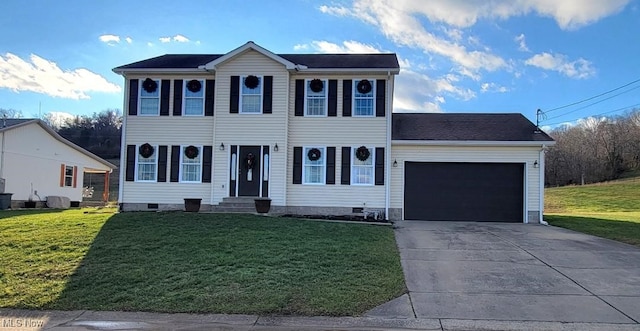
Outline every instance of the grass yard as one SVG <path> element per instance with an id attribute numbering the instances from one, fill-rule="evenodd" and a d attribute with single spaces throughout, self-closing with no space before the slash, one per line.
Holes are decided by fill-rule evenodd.
<path id="1" fill-rule="evenodd" d="M 545 190 L 545 214 L 544 219 L 553 225 L 562 227 L 627 243 L 640 246 L 640 176 L 612 182 L 578 186 L 571 186 L 555 188 L 549 188 Z"/>
<path id="2" fill-rule="evenodd" d="M 249 215 L 170 213 L 131 213 L 95 212 L 85 213 L 81 210 L 44 211 L 9 211 L 0 213 L 0 307 L 73 310 L 77 309 L 176 312 L 319 315 L 358 315 L 405 292 L 404 280 L 392 228 L 383 226 L 323 222 Z"/>

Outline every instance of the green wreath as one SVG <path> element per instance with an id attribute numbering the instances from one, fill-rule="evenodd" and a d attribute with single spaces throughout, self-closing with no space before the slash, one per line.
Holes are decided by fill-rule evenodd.
<path id="1" fill-rule="evenodd" d="M 251 89 L 254 89 L 258 87 L 260 82 L 259 78 L 254 75 L 250 75 L 244 78 L 244 84 L 247 88 Z"/>
<path id="2" fill-rule="evenodd" d="M 198 148 L 192 145 L 186 147 L 184 153 L 187 158 L 192 159 L 196 158 L 199 154 L 199 152 Z"/>
<path id="3" fill-rule="evenodd" d="M 193 79 L 195 80 L 190 80 L 187 84 L 187 89 L 191 92 L 195 93 L 200 91 L 202 87 L 202 85 L 200 81 Z"/>
<path id="4" fill-rule="evenodd" d="M 139 154 L 144 158 L 148 158 L 152 156 L 154 152 L 154 148 L 149 143 L 145 143 L 139 147 Z"/>
<path id="5" fill-rule="evenodd" d="M 310 81 L 310 88 L 313 92 L 317 93 L 322 91 L 324 87 L 324 83 L 322 80 L 318 79 L 314 79 Z"/>
<path id="6" fill-rule="evenodd" d="M 149 78 L 146 78 L 143 82 L 142 86 L 144 90 L 148 93 L 152 93 L 156 91 L 158 87 L 158 85 L 156 81 Z"/>
<path id="7" fill-rule="evenodd" d="M 307 155 L 308 159 L 312 161 L 315 161 L 320 159 L 321 155 L 321 151 L 317 148 L 312 148 L 308 151 Z"/>
<path id="8" fill-rule="evenodd" d="M 370 152 L 368 148 L 364 146 L 359 146 L 361 147 L 358 147 L 355 154 L 357 159 L 364 162 L 365 161 L 370 158 Z"/>
<path id="9" fill-rule="evenodd" d="M 359 81 L 357 85 L 357 91 L 362 94 L 366 94 L 372 91 L 372 85 L 370 81 L 366 79 L 363 80 Z"/>

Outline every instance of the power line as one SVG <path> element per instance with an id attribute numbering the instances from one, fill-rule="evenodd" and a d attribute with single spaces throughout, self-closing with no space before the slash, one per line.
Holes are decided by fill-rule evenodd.
<path id="1" fill-rule="evenodd" d="M 601 113 L 588 116 L 589 117 L 595 117 L 604 115 L 621 111 L 626 110 L 630 110 L 636 107 L 640 106 L 640 102 L 636 104 L 620 108 L 614 110 L 608 111 Z M 547 124 L 544 125 L 548 126 L 556 125 L 560 124 L 574 121 L 579 119 L 583 117 L 580 117 L 575 119 L 569 120 L 565 120 L 565 121 Z"/>
<path id="2" fill-rule="evenodd" d="M 640 85 L 637 86 L 627 90 L 603 99 L 573 110 L 563 114 L 548 118 L 547 120 L 550 120 L 565 116 L 567 115 L 586 108 L 613 98 L 625 93 L 627 93 L 633 90 L 640 88 Z"/>
<path id="3" fill-rule="evenodd" d="M 602 96 L 621 89 L 628 86 L 638 82 L 640 82 L 640 78 L 621 86 L 605 92 L 585 99 L 575 102 L 562 106 L 558 107 L 545 111 L 547 113 L 557 110 L 562 109 L 576 105 L 584 102 L 589 101 Z"/>

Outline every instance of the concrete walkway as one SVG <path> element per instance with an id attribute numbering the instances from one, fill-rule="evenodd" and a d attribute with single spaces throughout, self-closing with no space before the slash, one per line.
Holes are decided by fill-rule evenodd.
<path id="1" fill-rule="evenodd" d="M 0 330 L 245 330 L 556 330 L 640 330 L 640 249 L 635 247 L 558 228 L 523 224 L 419 222 L 404 221 L 396 224 L 396 236 L 409 293 L 370 311 L 362 317 L 298 317 L 204 314 L 168 314 L 125 312 L 0 310 Z"/>
<path id="2" fill-rule="evenodd" d="M 640 330 L 640 268 L 640 248 L 551 226 L 491 223 L 465 223 L 404 221 L 396 224 L 396 235 L 409 294 L 370 311 L 367 315 L 403 318 L 560 322 L 605 323 L 632 326 Z"/>

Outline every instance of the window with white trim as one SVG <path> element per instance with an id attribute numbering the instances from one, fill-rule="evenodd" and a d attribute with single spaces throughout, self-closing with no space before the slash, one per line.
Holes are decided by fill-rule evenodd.
<path id="1" fill-rule="evenodd" d="M 313 79 L 311 80 L 306 80 L 305 83 L 306 86 L 305 91 L 305 116 L 327 116 L 327 80 Z"/>
<path id="2" fill-rule="evenodd" d="M 303 147 L 303 166 L 302 170 L 303 184 L 325 184 L 326 170 L 325 171 L 326 161 L 326 147 Z"/>
<path id="3" fill-rule="evenodd" d="M 136 163 L 136 181 L 149 182 L 155 182 L 157 179 L 157 154 L 158 146 L 151 146 L 151 150 L 147 149 L 148 152 L 143 152 L 141 146 L 137 146 Z"/>
<path id="4" fill-rule="evenodd" d="M 160 80 L 152 80 L 155 84 L 155 89 L 145 89 L 144 84 L 140 84 L 140 97 L 139 95 L 140 108 L 139 115 L 159 115 L 160 103 L 160 89 L 161 85 Z"/>
<path id="5" fill-rule="evenodd" d="M 262 113 L 262 77 L 252 76 L 247 76 L 242 78 L 240 84 L 240 113 Z M 256 78 L 257 80 L 257 85 L 256 82 Z"/>
<path id="6" fill-rule="evenodd" d="M 374 173 L 375 157 L 374 148 L 371 148 L 364 146 L 352 147 L 351 158 L 351 185 L 374 185 Z"/>
<path id="7" fill-rule="evenodd" d="M 183 114 L 186 116 L 200 116 L 204 115 L 205 93 L 204 95 L 205 85 L 204 80 L 185 80 L 184 85 L 183 92 L 184 90 Z"/>
<path id="8" fill-rule="evenodd" d="M 73 185 L 74 171 L 74 167 L 72 166 L 67 166 L 69 165 L 65 166 L 64 185 L 66 187 L 72 187 Z"/>
<path id="9" fill-rule="evenodd" d="M 181 146 L 180 171 L 180 182 L 201 183 L 202 165 L 202 146 L 196 146 L 191 145 L 187 146 Z"/>
<path id="10" fill-rule="evenodd" d="M 363 116 L 363 117 L 375 115 L 375 80 L 367 79 L 362 79 L 360 80 L 354 80 L 353 89 L 353 116 Z"/>

